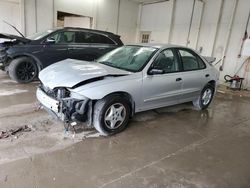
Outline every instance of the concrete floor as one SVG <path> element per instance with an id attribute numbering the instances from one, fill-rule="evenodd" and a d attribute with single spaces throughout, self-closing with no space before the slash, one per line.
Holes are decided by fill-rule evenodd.
<path id="1" fill-rule="evenodd" d="M 249 98 L 226 95 L 218 93 L 209 110 L 199 111 L 193 110 L 189 104 L 145 112 L 137 115 L 130 123 L 128 128 L 120 134 L 110 137 L 96 137 L 76 140 L 68 139 L 62 139 L 57 135 L 64 130 L 60 123 L 54 122 L 44 111 L 35 111 L 35 100 L 34 93 L 36 83 L 27 85 L 17 85 L 9 80 L 5 75 L 0 74 L 0 130 L 12 126 L 26 124 L 32 125 L 36 128 L 32 132 L 21 135 L 18 139 L 10 140 L 0 140 L 0 188 L 6 188 L 47 188 L 51 187 L 56 188 L 90 188 L 94 187 L 121 188 L 161 188 L 165 187 L 176 188 L 182 187 L 193 188 L 234 188 L 238 187 L 245 188 L 250 187 L 250 102 Z"/>

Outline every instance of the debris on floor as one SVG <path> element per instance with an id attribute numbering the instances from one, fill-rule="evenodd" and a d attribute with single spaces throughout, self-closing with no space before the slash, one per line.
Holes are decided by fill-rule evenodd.
<path id="1" fill-rule="evenodd" d="M 13 136 L 19 134 L 21 134 L 23 132 L 30 132 L 31 130 L 31 128 L 29 126 L 25 125 L 23 126 L 17 127 L 17 128 L 4 131 L 0 131 L 0 139 L 9 138 L 7 137 Z"/>

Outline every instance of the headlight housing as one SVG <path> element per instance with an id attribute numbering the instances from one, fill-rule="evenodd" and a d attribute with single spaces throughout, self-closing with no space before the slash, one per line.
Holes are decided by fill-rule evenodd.
<path id="1" fill-rule="evenodd" d="M 84 100 L 88 99 L 88 98 L 78 93 L 71 91 L 70 93 L 70 97 L 76 99 L 80 100 Z"/>

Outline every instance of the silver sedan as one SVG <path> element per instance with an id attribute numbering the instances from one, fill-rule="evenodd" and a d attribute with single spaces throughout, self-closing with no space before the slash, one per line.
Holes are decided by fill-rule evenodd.
<path id="1" fill-rule="evenodd" d="M 194 106 L 198 109 L 204 109 L 208 107 L 212 100 L 215 92 L 219 76 L 218 71 L 204 58 L 191 49 L 179 46 L 167 45 L 140 44 L 138 45 L 126 45 L 116 49 L 108 53 L 94 62 L 90 62 L 68 59 L 49 66 L 40 72 L 39 77 L 41 85 L 37 90 L 37 98 L 47 111 L 54 115 L 66 123 L 73 124 L 85 122 L 89 126 L 93 126 L 100 132 L 107 135 L 117 133 L 123 131 L 126 127 L 130 119 L 135 113 L 148 110 L 177 104 L 192 101 Z"/>

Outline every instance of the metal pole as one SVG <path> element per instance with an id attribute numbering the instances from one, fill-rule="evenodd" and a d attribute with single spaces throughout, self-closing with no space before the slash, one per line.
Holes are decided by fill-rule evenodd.
<path id="1" fill-rule="evenodd" d="M 201 1 L 200 2 L 202 3 L 202 7 L 200 20 L 198 30 L 197 36 L 195 44 L 195 49 L 197 50 L 199 38 L 200 38 L 200 34 L 201 26 L 204 14 L 204 12 L 205 2 Z"/>
<path id="2" fill-rule="evenodd" d="M 57 26 L 54 24 L 56 23 L 55 16 L 55 1 L 53 0 L 52 5 L 53 21 L 53 24 L 52 22 L 53 27 Z"/>
<path id="3" fill-rule="evenodd" d="M 117 35 L 119 30 L 119 26 L 120 12 L 120 6 L 121 0 L 118 0 L 118 6 L 117 19 L 116 32 Z"/>
<path id="4" fill-rule="evenodd" d="M 169 44 L 171 41 L 173 29 L 173 24 L 175 16 L 174 18 L 175 11 L 176 1 L 177 0 L 173 0 L 172 10 L 171 19 L 169 31 L 168 42 Z"/>
<path id="5" fill-rule="evenodd" d="M 36 33 L 38 29 L 37 18 L 37 0 L 35 0 L 35 25 Z"/>
<path id="6" fill-rule="evenodd" d="M 21 19 L 21 28 L 22 26 L 21 30 L 24 36 L 26 36 L 26 19 L 25 4 L 25 0 L 20 0 L 20 8 L 21 12 L 20 10 L 21 16 L 20 15 Z"/>
<path id="7" fill-rule="evenodd" d="M 211 53 L 212 57 L 214 54 L 215 46 L 218 36 L 217 37 L 218 33 L 220 24 L 221 23 L 222 13 L 224 5 L 224 0 L 221 0 L 220 9 L 218 20 L 216 24 L 216 28 L 214 40 L 212 48 L 212 55 Z"/>
<path id="8" fill-rule="evenodd" d="M 239 0 L 235 0 L 234 8 L 232 14 L 232 16 L 230 22 L 228 31 L 226 39 L 224 46 L 224 48 L 222 58 L 222 62 L 220 67 L 220 71 L 223 71 L 224 66 L 225 62 L 226 55 L 228 47 L 229 40 L 231 35 L 233 22 L 234 22 L 235 15 L 238 3 Z"/>
<path id="9" fill-rule="evenodd" d="M 138 16 L 137 21 L 136 36 L 135 41 L 139 43 L 140 41 L 140 30 L 141 28 L 140 27 L 142 14 L 143 4 L 141 3 L 140 2 L 139 7 Z"/>
<path id="10" fill-rule="evenodd" d="M 190 42 L 189 39 L 192 25 L 193 17 L 194 13 L 195 1 L 197 0 L 193 0 L 192 12 L 191 15 L 189 27 L 187 39 L 186 46 L 188 46 Z"/>

